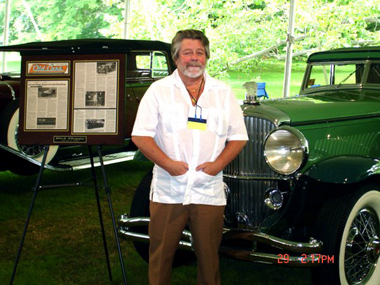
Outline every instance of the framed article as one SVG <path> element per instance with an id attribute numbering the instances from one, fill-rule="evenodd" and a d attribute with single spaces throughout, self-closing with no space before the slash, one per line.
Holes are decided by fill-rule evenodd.
<path id="1" fill-rule="evenodd" d="M 76 144 L 122 144 L 124 139 L 124 126 L 123 121 L 124 111 L 125 55 L 121 54 L 94 54 L 66 55 L 44 55 L 42 60 L 40 55 L 30 55 L 22 57 L 22 70 L 21 87 L 24 91 L 24 96 L 20 97 L 20 115 L 19 138 L 20 144 L 39 144 L 43 145 Z"/>
<path id="2" fill-rule="evenodd" d="M 74 61 L 74 80 L 75 80 L 73 92 L 73 113 L 72 128 L 73 134 L 93 134 L 97 133 L 110 134 L 115 134 L 117 131 L 117 116 L 118 94 L 117 81 L 118 83 L 118 61 L 111 60 L 109 61 Z"/>
<path id="3" fill-rule="evenodd" d="M 25 130 L 61 130 L 68 131 L 68 124 L 69 80 L 26 80 L 26 95 L 27 97 L 25 109 Z"/>

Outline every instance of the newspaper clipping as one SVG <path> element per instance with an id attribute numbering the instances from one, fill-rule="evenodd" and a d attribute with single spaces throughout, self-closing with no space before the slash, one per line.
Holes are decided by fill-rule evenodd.
<path id="1" fill-rule="evenodd" d="M 75 63 L 74 108 L 73 133 L 117 133 L 117 115 L 118 93 L 118 61 L 79 61 Z"/>
<path id="2" fill-rule="evenodd" d="M 47 81 L 41 81 L 27 80 L 27 101 L 26 105 L 25 130 L 67 130 L 68 124 L 68 99 L 69 81 L 67 80 Z"/>

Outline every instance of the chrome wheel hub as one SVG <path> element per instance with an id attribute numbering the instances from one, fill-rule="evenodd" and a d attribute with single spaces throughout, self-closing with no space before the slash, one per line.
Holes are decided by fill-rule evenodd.
<path id="1" fill-rule="evenodd" d="M 374 264 L 378 261 L 380 254 L 380 239 L 377 237 L 375 237 L 368 243 L 367 248 L 367 253 L 369 261 L 373 263 Z"/>
<path id="2" fill-rule="evenodd" d="M 345 261 L 344 261 L 346 277 L 350 285 L 354 285 L 365 284 L 368 279 L 370 279 L 376 267 L 376 263 L 378 262 L 380 254 L 379 225 L 379 221 L 377 215 L 372 209 L 365 208 L 359 211 L 352 223 L 347 239 L 346 244 Z"/>
<path id="3" fill-rule="evenodd" d="M 39 156 L 43 153 L 44 149 L 44 146 L 40 145 L 20 145 L 18 141 L 18 136 L 19 132 L 18 131 L 19 125 L 17 125 L 17 127 L 15 131 L 15 141 L 18 148 L 20 152 L 28 156 L 33 158 Z"/>

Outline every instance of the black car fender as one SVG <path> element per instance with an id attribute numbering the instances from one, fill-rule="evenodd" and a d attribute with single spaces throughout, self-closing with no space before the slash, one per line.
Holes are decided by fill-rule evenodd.
<path id="1" fill-rule="evenodd" d="M 325 160 L 315 164 L 306 171 L 304 175 L 308 176 L 313 179 L 320 182 L 338 184 L 349 184 L 354 183 L 361 182 L 367 179 L 372 176 L 376 175 L 380 175 L 380 160 L 375 158 L 366 157 L 350 156 L 337 156 Z"/>

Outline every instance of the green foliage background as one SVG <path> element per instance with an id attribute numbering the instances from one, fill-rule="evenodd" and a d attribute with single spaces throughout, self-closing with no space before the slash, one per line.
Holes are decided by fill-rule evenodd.
<path id="1" fill-rule="evenodd" d="M 180 29 L 194 28 L 203 30 L 211 40 L 212 56 L 209 67 L 214 74 L 226 70 L 243 71 L 255 69 L 268 57 L 279 58 L 285 54 L 285 45 L 281 45 L 265 55 L 237 64 L 232 64 L 235 60 L 277 44 L 286 39 L 290 1 L 286 0 L 145 0 L 130 0 L 130 18 L 128 22 L 128 38 L 137 39 L 159 40 L 170 42 L 176 31 Z M 11 0 L 10 44 L 14 44 L 27 42 L 85 38 L 121 38 L 123 34 L 125 0 L 32 0 Z M 371 0 L 296 0 L 295 38 L 304 36 L 304 40 L 295 42 L 294 52 L 307 51 L 304 56 L 313 51 L 330 49 L 344 46 L 375 45 L 380 43 L 380 2 Z M 0 0 L 0 22 L 4 23 L 5 0 Z M 3 25 L 0 26 L 0 34 L 4 32 Z M 30 14 L 34 19 L 34 25 Z"/>

